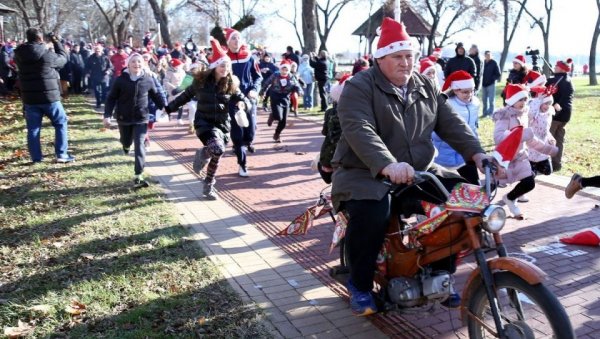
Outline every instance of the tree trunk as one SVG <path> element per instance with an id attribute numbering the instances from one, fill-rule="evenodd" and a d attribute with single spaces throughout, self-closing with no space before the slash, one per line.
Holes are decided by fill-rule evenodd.
<path id="1" fill-rule="evenodd" d="M 509 48 L 515 33 L 517 26 L 525 7 L 527 0 L 525 0 L 521 3 L 517 2 L 520 6 L 518 13 L 514 21 L 511 31 L 509 35 L 510 17 L 510 9 L 508 4 L 509 0 L 502 0 L 502 2 L 504 13 L 503 38 L 503 49 L 501 55 L 499 66 L 502 74 L 504 70 L 505 63 L 507 58 Z"/>
<path id="2" fill-rule="evenodd" d="M 170 35 L 169 26 L 169 20 L 168 16 L 166 12 L 166 7 L 170 0 L 163 0 L 160 6 L 157 0 L 148 0 L 153 12 L 156 21 L 159 26 L 160 24 L 160 32 L 163 43 L 167 44 L 168 48 L 172 48 L 173 46 Z"/>
<path id="3" fill-rule="evenodd" d="M 545 73 L 546 77 L 549 77 L 551 73 L 551 69 L 549 67 L 547 63 L 548 63 L 550 62 L 549 57 L 550 53 L 549 52 L 549 27 L 546 27 L 546 30 L 543 35 L 544 45 L 544 59 L 547 62 L 543 62 L 542 69 L 544 75 Z"/>
<path id="4" fill-rule="evenodd" d="M 589 62 L 589 85 L 598 85 L 596 73 L 596 56 L 597 44 L 598 38 L 600 34 L 600 0 L 596 0 L 598 9 L 599 10 L 597 19 L 594 31 L 590 49 Z"/>
<path id="5" fill-rule="evenodd" d="M 316 0 L 302 0 L 302 27 L 304 44 L 304 53 L 317 52 L 317 38 L 316 15 Z"/>

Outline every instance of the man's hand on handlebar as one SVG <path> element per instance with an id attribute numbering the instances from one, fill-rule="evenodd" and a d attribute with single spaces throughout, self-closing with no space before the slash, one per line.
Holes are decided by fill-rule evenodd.
<path id="1" fill-rule="evenodd" d="M 484 160 L 486 160 L 490 163 L 492 163 L 496 160 L 493 157 L 484 153 L 476 153 L 472 158 L 480 172 L 485 173 L 484 162 Z"/>
<path id="2" fill-rule="evenodd" d="M 404 162 L 394 163 L 390 164 L 384 168 L 381 172 L 382 176 L 388 177 L 393 184 L 411 184 L 414 179 L 415 172 L 412 166 Z"/>

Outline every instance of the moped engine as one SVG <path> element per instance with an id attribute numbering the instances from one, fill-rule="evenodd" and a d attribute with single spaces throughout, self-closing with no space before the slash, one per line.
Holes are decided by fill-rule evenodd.
<path id="1" fill-rule="evenodd" d="M 450 295 L 452 286 L 449 272 L 436 272 L 435 274 L 424 276 L 419 280 L 411 278 L 400 277 L 391 279 L 388 284 L 388 293 L 391 301 L 403 308 L 407 308 L 424 305 L 431 300 L 443 301 Z"/>

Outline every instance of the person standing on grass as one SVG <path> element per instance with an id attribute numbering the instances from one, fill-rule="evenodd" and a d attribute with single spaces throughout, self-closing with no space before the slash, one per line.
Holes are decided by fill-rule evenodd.
<path id="1" fill-rule="evenodd" d="M 327 51 L 323 50 L 319 52 L 319 56 L 318 59 L 314 52 L 311 52 L 309 62 L 310 66 L 314 68 L 315 80 L 316 78 L 320 99 L 320 111 L 325 112 L 328 106 L 327 101 L 327 94 L 326 87 L 328 84 L 328 57 Z"/>
<path id="2" fill-rule="evenodd" d="M 565 127 L 570 120 L 573 106 L 574 88 L 568 73 L 571 71 L 571 58 L 565 61 L 557 61 L 554 70 L 554 76 L 548 79 L 547 86 L 553 85 L 558 89 L 553 95 L 554 104 L 553 106 L 556 112 L 552 119 L 550 132 L 556 140 L 556 145 L 559 150 L 557 154 L 552 157 L 552 164 L 554 171 L 560 171 L 562 166 L 562 158 L 564 147 L 564 140 L 566 132 Z"/>
<path id="3" fill-rule="evenodd" d="M 494 112 L 496 89 L 496 83 L 500 80 L 501 76 L 500 69 L 496 61 L 492 57 L 492 53 L 487 49 L 484 53 L 484 62 L 482 80 L 482 92 L 483 108 L 482 117 L 492 116 L 490 115 Z"/>
<path id="4" fill-rule="evenodd" d="M 56 162 L 63 163 L 73 162 L 75 158 L 68 154 L 68 118 L 60 100 L 60 91 L 58 70 L 67 63 L 67 54 L 62 45 L 55 36 L 51 36 L 49 44 L 43 41 L 42 32 L 39 28 L 28 28 L 26 32 L 27 42 L 15 48 L 15 60 L 18 70 L 18 78 L 20 82 L 20 88 L 27 129 L 27 140 L 30 156 L 33 163 L 41 162 L 43 157 L 40 139 L 42 120 L 44 116 L 49 118 L 55 130 L 55 138 L 54 142 Z"/>
<path id="5" fill-rule="evenodd" d="M 283 59 L 280 65 L 280 71 L 272 75 L 266 82 L 265 86 L 261 91 L 261 96 L 268 92 L 270 96 L 271 106 L 271 113 L 267 121 L 268 127 L 272 125 L 273 121 L 278 121 L 278 123 L 273 136 L 273 140 L 277 143 L 281 143 L 280 134 L 286 126 L 288 113 L 289 113 L 292 93 L 302 93 L 302 89 L 296 77 L 291 74 L 291 69 L 292 65 L 289 59 Z"/>
<path id="6" fill-rule="evenodd" d="M 133 52 L 127 62 L 127 67 L 115 81 L 107 98 L 104 113 L 104 124 L 106 128 L 110 128 L 110 118 L 114 109 L 117 121 L 124 154 L 128 155 L 132 142 L 134 146 L 135 155 L 134 178 L 134 188 L 148 187 L 148 182 L 144 180 L 143 175 L 146 151 L 144 145 L 148 128 L 149 115 L 148 96 L 152 99 L 159 109 L 164 108 L 165 103 L 151 76 L 145 70 L 145 65 L 142 55 Z"/>
<path id="7" fill-rule="evenodd" d="M 112 71 L 112 65 L 108 57 L 103 52 L 103 47 L 99 44 L 94 47 L 94 53 L 87 59 L 86 66 L 86 73 L 89 74 L 89 86 L 93 88 L 96 101 L 96 109 L 100 108 L 105 102 Z"/>
<path id="8" fill-rule="evenodd" d="M 249 123 L 247 127 L 240 127 L 234 117 L 236 111 L 235 107 L 230 107 L 231 125 L 231 136 L 239 167 L 238 175 L 242 177 L 249 177 L 249 172 L 247 166 L 247 161 L 246 152 L 254 153 L 254 147 L 252 143 L 254 139 L 256 128 L 256 110 L 258 95 L 261 89 L 262 77 L 259 68 L 258 63 L 250 52 L 248 46 L 244 44 L 240 32 L 234 29 L 226 28 L 225 33 L 228 50 L 227 53 L 231 61 L 233 74 L 239 79 L 241 92 L 250 100 L 251 104 L 250 108 L 247 112 L 247 119 Z"/>
<path id="9" fill-rule="evenodd" d="M 203 193 L 206 199 L 213 200 L 217 199 L 214 187 L 216 173 L 220 159 L 225 151 L 225 146 L 229 140 L 230 124 L 229 106 L 233 106 L 238 110 L 250 110 L 251 101 L 241 92 L 238 78 L 232 73 L 231 60 L 216 40 L 212 39 L 211 44 L 213 52 L 209 60 L 209 66 L 207 70 L 201 70 L 194 73 L 194 79 L 191 85 L 165 107 L 167 112 L 172 112 L 194 98 L 197 100 L 197 109 L 195 114 L 194 125 L 196 135 L 205 147 L 196 151 L 192 169 L 198 174 L 207 166 L 204 182 Z"/>
<path id="10" fill-rule="evenodd" d="M 298 69 L 298 74 L 299 80 L 302 80 L 305 84 L 303 99 L 303 107 L 306 111 L 312 109 L 313 105 L 314 78 L 314 70 L 310 67 L 309 62 L 309 56 L 305 54 L 301 58 L 301 62 Z"/>

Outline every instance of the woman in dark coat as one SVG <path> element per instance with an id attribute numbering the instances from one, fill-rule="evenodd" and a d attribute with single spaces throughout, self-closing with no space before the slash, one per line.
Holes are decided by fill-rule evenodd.
<path id="1" fill-rule="evenodd" d="M 193 167 L 194 171 L 199 174 L 202 169 L 207 166 L 203 192 L 204 196 L 208 199 L 213 200 L 217 198 L 213 188 L 216 181 L 215 177 L 219 161 L 225 150 L 230 130 L 230 124 L 229 109 L 230 105 L 236 105 L 238 110 L 250 110 L 251 104 L 241 92 L 238 78 L 232 74 L 231 60 L 221 48 L 218 42 L 214 38 L 211 42 L 213 52 L 208 69 L 194 74 L 194 79 L 191 85 L 169 103 L 165 110 L 169 113 L 175 111 L 184 104 L 193 99 L 197 100 L 197 107 L 194 122 L 194 126 L 197 136 L 205 147 L 196 151 Z"/>

